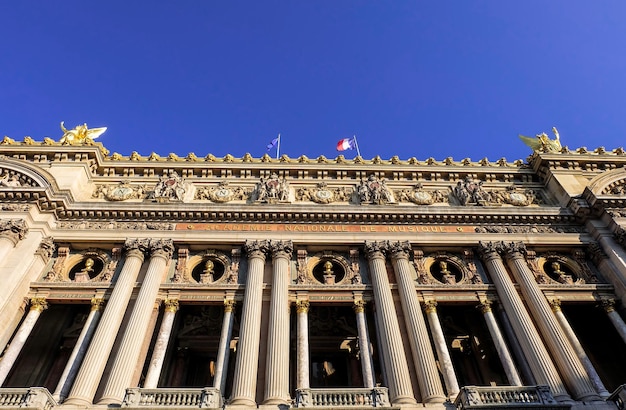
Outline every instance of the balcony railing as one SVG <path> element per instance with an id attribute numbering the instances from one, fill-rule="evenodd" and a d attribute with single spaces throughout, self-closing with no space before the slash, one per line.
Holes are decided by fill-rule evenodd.
<path id="1" fill-rule="evenodd" d="M 388 392 L 388 388 L 377 387 L 372 389 L 368 388 L 356 388 L 326 389 L 296 389 L 295 407 L 299 408 L 310 407 L 390 407 Z"/>
<path id="2" fill-rule="evenodd" d="M 219 390 L 212 388 L 195 389 L 183 388 L 162 388 L 156 389 L 128 388 L 121 407 L 129 407 L 133 408 L 146 407 L 183 407 L 187 408 L 191 407 L 200 408 L 222 408 L 222 398 Z"/>
<path id="3" fill-rule="evenodd" d="M 10 407 L 33 408 L 43 410 L 49 410 L 56 406 L 57 404 L 47 389 L 42 387 L 35 387 L 31 388 L 4 388 L 0 389 L 0 407 Z"/>
<path id="4" fill-rule="evenodd" d="M 484 409 L 504 408 L 511 409 L 545 409 L 556 410 L 569 409 L 571 405 L 557 402 L 554 398 L 548 386 L 501 387 L 489 387 L 467 386 L 462 388 L 454 403 L 457 410 Z"/>

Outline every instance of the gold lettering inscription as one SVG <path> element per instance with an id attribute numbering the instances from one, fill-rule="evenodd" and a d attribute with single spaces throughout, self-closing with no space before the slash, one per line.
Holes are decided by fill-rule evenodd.
<path id="1" fill-rule="evenodd" d="M 230 223 L 199 223 L 195 224 L 176 224 L 176 230 L 192 230 L 215 231 L 230 232 L 234 231 L 241 232 L 292 232 L 315 233 L 337 233 L 352 232 L 357 233 L 362 232 L 371 233 L 378 232 L 383 233 L 387 232 L 400 233 L 443 233 L 466 232 L 474 232 L 474 226 L 434 225 L 360 225 L 338 224 L 274 224 L 248 223 L 244 224 Z"/>

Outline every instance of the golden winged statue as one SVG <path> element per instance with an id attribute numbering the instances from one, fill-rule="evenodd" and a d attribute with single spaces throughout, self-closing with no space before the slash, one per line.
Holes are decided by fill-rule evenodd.
<path id="1" fill-rule="evenodd" d="M 551 140 L 546 133 L 537 134 L 535 137 L 527 137 L 519 134 L 519 137 L 526 145 L 530 147 L 535 151 L 547 153 L 550 152 L 560 152 L 562 148 L 560 141 L 560 137 L 556 127 L 553 127 L 552 130 L 555 135 L 555 139 Z"/>
<path id="2" fill-rule="evenodd" d="M 64 122 L 62 121 L 60 125 L 61 129 L 64 133 L 59 142 L 63 145 L 71 145 L 88 144 L 92 144 L 94 139 L 98 138 L 101 135 L 107 130 L 107 127 L 88 129 L 86 122 L 82 125 L 78 125 L 73 129 L 69 130 L 64 127 Z"/>

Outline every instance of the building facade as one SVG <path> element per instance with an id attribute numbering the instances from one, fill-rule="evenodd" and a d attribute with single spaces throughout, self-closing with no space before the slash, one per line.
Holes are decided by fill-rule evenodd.
<path id="1" fill-rule="evenodd" d="M 34 141 L 27 136 L 21 143 L 5 137 L 0 146 L 0 407 L 75 408 L 123 407 L 132 408 L 419 408 L 558 408 L 613 409 L 622 407 L 622 384 L 626 383 L 626 326 L 622 307 L 626 299 L 626 154 L 622 149 L 534 152 L 526 162 L 452 160 L 329 158 L 213 157 L 116 154 L 90 140 Z"/>

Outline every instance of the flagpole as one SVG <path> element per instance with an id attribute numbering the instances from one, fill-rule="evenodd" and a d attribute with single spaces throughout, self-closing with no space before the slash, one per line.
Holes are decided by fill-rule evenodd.
<path id="1" fill-rule="evenodd" d="M 357 140 L 356 135 L 353 135 L 353 137 L 354 139 L 357 152 L 357 154 L 360 158 L 361 156 Z"/>
<path id="2" fill-rule="evenodd" d="M 279 159 L 280 143 L 280 138 L 281 136 L 279 132 L 277 139 L 278 138 L 277 146 L 277 150 L 276 159 Z"/>

